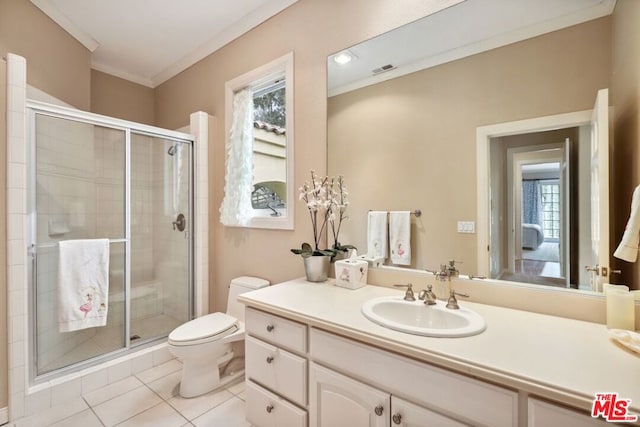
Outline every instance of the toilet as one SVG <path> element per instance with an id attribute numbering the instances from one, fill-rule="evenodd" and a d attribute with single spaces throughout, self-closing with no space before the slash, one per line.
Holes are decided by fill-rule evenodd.
<path id="1" fill-rule="evenodd" d="M 242 342 L 245 333 L 244 320 L 244 305 L 237 301 L 237 296 L 243 293 L 268 286 L 268 281 L 254 277 L 245 276 L 232 279 L 229 288 L 226 313 L 215 312 L 192 320 L 176 328 L 168 336 L 168 347 L 170 352 L 183 363 L 179 394 L 186 398 L 195 397 L 227 384 L 244 374 L 244 369 L 232 371 L 225 375 L 225 368 L 232 362 L 237 352 L 243 354 Z M 232 349 L 234 342 L 239 349 Z"/>

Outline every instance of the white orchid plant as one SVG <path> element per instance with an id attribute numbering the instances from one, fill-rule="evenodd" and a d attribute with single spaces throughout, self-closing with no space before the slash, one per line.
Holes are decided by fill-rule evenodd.
<path id="1" fill-rule="evenodd" d="M 311 169 L 311 181 L 306 181 L 299 189 L 299 199 L 305 202 L 310 214 L 314 237 L 314 244 L 313 248 L 309 243 L 303 243 L 300 249 L 291 249 L 291 251 L 304 257 L 324 255 L 334 257 L 340 252 L 347 252 L 355 247 L 348 245 L 341 245 L 338 239 L 342 222 L 348 218 L 346 212 L 348 205 L 348 193 L 342 176 L 321 178 Z M 319 248 L 321 238 L 327 227 L 328 223 L 334 240 L 332 248 L 323 250 Z"/>

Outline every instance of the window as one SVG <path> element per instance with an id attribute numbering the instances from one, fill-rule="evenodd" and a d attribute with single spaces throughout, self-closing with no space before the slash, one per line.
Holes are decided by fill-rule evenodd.
<path id="1" fill-rule="evenodd" d="M 226 110 L 225 119 L 227 153 L 226 164 L 225 193 L 221 211 L 221 222 L 226 225 L 265 228 L 293 229 L 293 196 L 293 52 L 227 82 L 225 89 Z"/>
<path id="2" fill-rule="evenodd" d="M 254 90 L 253 95 L 253 176 L 252 209 L 268 209 L 271 216 L 280 216 L 282 209 L 286 208 L 286 171 L 286 146 L 287 142 L 286 125 L 286 94 L 284 76 L 261 89 Z"/>
<path id="3" fill-rule="evenodd" d="M 551 239 L 552 240 L 560 238 L 560 189 L 558 180 L 550 181 L 545 180 L 540 182 L 540 191 L 542 200 L 543 226 L 544 236 L 545 240 Z"/>

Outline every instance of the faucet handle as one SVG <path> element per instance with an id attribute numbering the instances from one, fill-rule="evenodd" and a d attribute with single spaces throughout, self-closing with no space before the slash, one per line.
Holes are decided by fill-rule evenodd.
<path id="1" fill-rule="evenodd" d="M 395 284 L 392 286 L 399 288 L 407 288 L 406 292 L 405 293 L 404 300 L 409 301 L 414 301 L 416 300 L 412 288 L 413 285 L 410 283 L 406 284 Z"/>
<path id="2" fill-rule="evenodd" d="M 457 301 L 456 296 L 456 295 L 459 296 L 467 298 L 470 296 L 467 294 L 457 292 L 452 289 L 450 293 L 450 295 L 447 302 L 446 308 L 456 310 L 460 308 Z"/>

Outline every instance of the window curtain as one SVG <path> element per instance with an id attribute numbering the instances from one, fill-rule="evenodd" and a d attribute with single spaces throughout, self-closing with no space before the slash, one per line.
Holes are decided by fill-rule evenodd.
<path id="1" fill-rule="evenodd" d="M 539 181 L 537 180 L 526 180 L 522 182 L 522 217 L 523 223 L 542 225 L 542 200 Z"/>
<path id="2" fill-rule="evenodd" d="M 251 89 L 245 89 L 234 94 L 232 123 L 229 136 L 226 143 L 226 167 L 224 197 L 220 209 L 221 217 L 220 222 L 227 226 L 243 226 L 248 223 L 252 215 L 251 195 L 253 188 L 252 182 L 253 176 L 253 97 Z"/>

